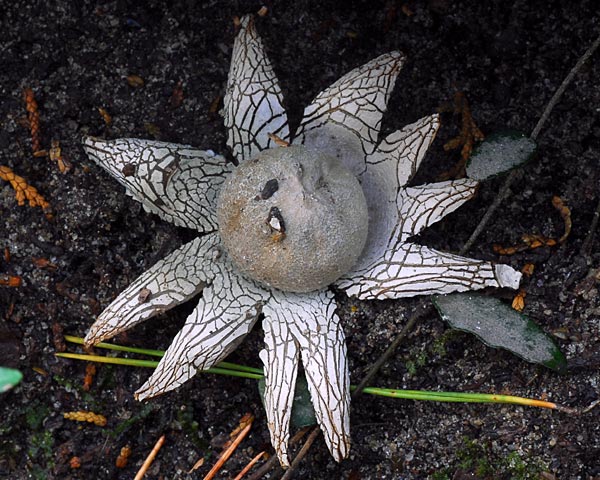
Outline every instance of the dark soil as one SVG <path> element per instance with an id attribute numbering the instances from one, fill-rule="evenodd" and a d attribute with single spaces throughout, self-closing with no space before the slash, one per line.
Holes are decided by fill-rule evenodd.
<path id="1" fill-rule="evenodd" d="M 257 453 L 271 446 L 255 381 L 201 374 L 175 392 L 141 405 L 131 395 L 150 373 L 146 369 L 100 366 L 90 391 L 82 390 L 85 363 L 55 358 L 54 353 L 62 348 L 59 330 L 82 337 L 101 309 L 146 268 L 194 235 L 145 213 L 114 180 L 87 159 L 78 143 L 81 135 L 156 138 L 226 153 L 224 127 L 214 105 L 223 94 L 234 36 L 233 16 L 259 10 L 259 2 L 216 1 L 0 2 L 2 29 L 0 36 L 0 164 L 9 166 L 39 190 L 51 204 L 55 217 L 50 222 L 39 208 L 18 207 L 10 184 L 0 181 L 0 247 L 10 249 L 10 259 L 0 260 L 0 274 L 22 276 L 20 288 L 0 287 L 0 360 L 24 373 L 23 383 L 1 397 L 0 478 L 40 478 L 131 479 L 160 435 L 167 440 L 146 478 L 202 478 L 220 451 L 223 440 L 246 411 L 257 416 L 252 431 L 218 478 L 231 478 Z M 349 70 L 385 52 L 399 48 L 410 58 L 401 74 L 384 125 L 387 132 L 431 113 L 461 90 L 469 99 L 476 122 L 487 135 L 507 128 L 530 132 L 556 88 L 598 34 L 598 2 L 402 1 L 272 2 L 269 15 L 257 22 L 283 88 L 291 122 L 297 126 L 303 107 L 320 91 Z M 573 407 L 584 407 L 598 398 L 600 354 L 600 233 L 588 252 L 582 251 L 600 196 L 600 58 L 598 53 L 581 69 L 540 134 L 538 157 L 527 165 L 470 255 L 508 263 L 520 270 L 526 262 L 535 264 L 533 276 L 526 281 L 526 313 L 555 338 L 570 362 L 565 376 L 525 362 L 507 352 L 490 349 L 468 334 L 452 332 L 433 314 L 421 322 L 374 380 L 375 385 L 415 389 L 497 392 L 548 399 Z M 515 406 L 444 404 L 385 399 L 365 395 L 352 405 L 352 451 L 349 459 L 337 465 L 319 438 L 295 475 L 307 479 L 536 478 L 600 479 L 600 407 L 582 416 Z M 340 314 L 345 323 L 353 383 L 357 383 L 406 322 L 417 301 L 360 302 L 339 296 Z M 477 198 L 420 237 L 426 244 L 453 252 L 460 249 L 499 190 L 502 178 L 484 183 Z M 39 103 L 43 147 L 56 138 L 74 168 L 62 175 L 53 162 L 32 155 L 22 90 L 31 86 Z M 498 258 L 492 244 L 514 245 L 525 232 L 560 237 L 564 225 L 551 203 L 553 194 L 562 197 L 572 210 L 573 230 L 565 244 Z M 118 338 L 119 343 L 165 349 L 194 304 L 189 303 Z M 442 145 L 459 131 L 460 117 L 445 114 L 444 125 L 415 182 L 433 181 L 457 161 L 459 152 L 444 152 Z M 236 362 L 257 366 L 262 334 L 258 328 L 232 357 Z M 89 410 L 108 416 L 105 428 L 62 419 L 64 411 Z M 125 444 L 133 449 L 126 468 L 116 469 L 115 458 Z M 185 94 L 182 105 L 173 109 L 170 98 L 179 81 Z M 47 258 L 56 268 L 37 268 L 32 258 Z M 131 74 L 143 78 L 143 87 L 132 87 L 126 79 Z M 185 473 L 204 455 L 207 463 L 193 474 Z M 97 108 L 107 109 L 113 122 L 107 127 Z M 80 457 L 80 469 L 68 466 L 72 456 Z M 509 301 L 513 292 L 493 292 Z"/>

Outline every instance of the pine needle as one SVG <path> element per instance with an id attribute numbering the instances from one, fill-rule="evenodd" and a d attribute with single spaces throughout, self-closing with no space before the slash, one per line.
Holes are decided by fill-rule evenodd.
<path id="1" fill-rule="evenodd" d="M 459 403 L 485 403 L 508 404 L 563 410 L 563 407 L 554 403 L 541 400 L 505 395 L 478 393 L 448 392 L 437 392 L 417 390 L 407 390 L 372 387 L 365 387 L 363 393 L 391 398 L 407 399 L 421 401 L 430 401 Z M 119 365 L 152 368 L 156 368 L 159 362 L 155 360 L 148 360 L 73 353 L 55 353 L 57 357 Z M 213 367 L 201 372 L 260 380 L 264 377 L 262 369 L 255 368 L 228 362 L 222 362 Z M 106 343 L 98 343 L 96 347 L 122 352 L 144 354 L 151 356 L 160 357 L 164 355 L 163 351 L 138 348 Z M 83 344 L 83 338 L 65 335 L 65 340 L 70 343 Z M 350 386 L 351 390 L 356 390 L 357 386 Z"/>

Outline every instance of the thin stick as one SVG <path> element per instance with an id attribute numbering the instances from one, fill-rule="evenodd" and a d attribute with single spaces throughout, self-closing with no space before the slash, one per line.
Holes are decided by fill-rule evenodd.
<path id="1" fill-rule="evenodd" d="M 469 238 L 460 250 L 458 254 L 463 255 L 471 248 L 494 214 L 508 193 L 513 182 L 519 175 L 522 170 L 518 168 L 510 172 L 496 197 Z"/>
<path id="2" fill-rule="evenodd" d="M 364 389 L 383 365 L 395 351 L 400 344 L 412 329 L 417 321 L 424 316 L 432 311 L 431 304 L 427 303 L 427 300 L 423 300 L 421 299 L 415 310 L 401 331 L 392 342 L 386 350 L 371 367 L 369 371 L 361 381 L 352 395 L 353 399 L 360 395 Z"/>
<path id="3" fill-rule="evenodd" d="M 600 219 L 600 198 L 596 207 L 592 221 L 587 235 L 583 243 L 580 251 L 583 256 L 589 257 L 591 254 L 592 246 L 594 241 L 595 235 Z"/>
<path id="4" fill-rule="evenodd" d="M 158 452 L 164 444 L 165 439 L 165 435 L 162 435 L 158 440 L 144 462 L 134 478 L 134 480 L 141 480 L 144 476 L 154 460 Z"/>
<path id="5" fill-rule="evenodd" d="M 600 45 L 600 35 L 579 59 L 575 65 L 570 71 L 561 84 L 547 105 L 543 113 L 532 132 L 531 139 L 536 140 L 543 126 L 547 120 L 551 112 L 570 83 L 586 61 L 593 55 L 595 51 Z"/>
<path id="6" fill-rule="evenodd" d="M 252 424 L 251 420 L 248 425 L 242 429 L 238 435 L 228 448 L 224 452 L 212 468 L 206 475 L 203 480 L 212 480 L 214 477 L 237 448 L 242 441 L 250 431 Z"/>
<path id="7" fill-rule="evenodd" d="M 242 470 L 234 479 L 235 480 L 241 480 L 246 473 L 267 453 L 264 451 L 262 451 L 252 459 Z"/>
<path id="8" fill-rule="evenodd" d="M 278 464 L 278 459 L 276 455 L 272 455 L 250 478 L 249 476 L 248 480 L 259 480 Z M 293 445 L 302 439 L 310 429 L 310 427 L 304 427 L 295 434 L 291 439 L 289 443 Z"/>
<path id="9" fill-rule="evenodd" d="M 531 139 L 536 140 L 541 130 L 548 119 L 550 114 L 568 86 L 584 64 L 594 53 L 600 44 L 600 35 L 579 59 L 575 65 L 569 72 L 553 96 L 548 103 L 531 134 Z M 466 253 L 472 246 L 487 224 L 507 194 L 513 181 L 517 178 L 520 169 L 515 169 L 507 177 L 498 195 L 461 250 L 460 254 Z"/>
<path id="10" fill-rule="evenodd" d="M 281 480 L 290 480 L 295 471 L 302 460 L 307 453 L 320 432 L 320 427 L 314 427 L 311 432 L 301 449 L 296 456 L 288 469 L 282 477 Z"/>

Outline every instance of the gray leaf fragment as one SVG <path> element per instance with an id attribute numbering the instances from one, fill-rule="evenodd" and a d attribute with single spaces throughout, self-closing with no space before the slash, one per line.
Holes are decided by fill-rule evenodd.
<path id="1" fill-rule="evenodd" d="M 511 132 L 507 133 L 502 133 L 490 136 L 483 141 L 474 151 L 469 160 L 466 170 L 468 177 L 478 180 L 483 180 L 510 170 L 528 161 L 535 152 L 537 148 L 537 144 L 534 140 L 527 136 L 518 132 Z"/>
<path id="2" fill-rule="evenodd" d="M 494 297 L 489 297 L 474 293 L 463 293 L 444 296 L 434 296 L 432 299 L 442 318 L 454 328 L 474 334 L 489 346 L 503 348 L 530 362 L 542 364 L 555 370 L 562 371 L 566 366 L 566 360 L 556 345 L 534 322 Z"/>

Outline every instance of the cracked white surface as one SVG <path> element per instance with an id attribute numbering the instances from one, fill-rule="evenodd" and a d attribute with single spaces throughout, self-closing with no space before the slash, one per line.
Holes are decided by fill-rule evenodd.
<path id="1" fill-rule="evenodd" d="M 404 56 L 399 52 L 391 52 L 382 55 L 348 73 L 318 95 L 304 111 L 304 115 L 293 142 L 316 147 L 322 151 L 339 158 L 352 173 L 359 174 L 364 170 L 365 157 L 373 153 L 376 147 L 382 119 L 387 107 L 387 103 L 399 72 L 404 62 Z"/>
<path id="2" fill-rule="evenodd" d="M 287 465 L 287 442 L 289 435 L 289 426 L 299 354 L 302 361 L 317 421 L 323 432 L 326 443 L 334 458 L 339 461 L 348 455 L 350 444 L 349 412 L 350 402 L 350 388 L 345 341 L 339 317 L 335 313 L 336 306 L 333 292 L 323 290 L 306 294 L 295 294 L 274 290 L 270 300 L 263 309 L 266 348 L 259 353 L 265 367 L 265 405 L 272 442 L 283 465 Z"/>
<path id="3" fill-rule="evenodd" d="M 238 162 L 250 159 L 258 152 L 276 146 L 273 140 L 269 138 L 269 134 L 273 134 L 286 141 L 289 136 L 286 113 L 282 105 L 283 96 L 271 64 L 265 53 L 262 41 L 257 34 L 252 16 L 246 16 L 241 19 L 240 30 L 235 40 L 223 107 L 224 123 L 228 134 L 227 143 Z"/>
<path id="4" fill-rule="evenodd" d="M 195 309 L 188 317 L 183 327 L 173 341 L 150 378 L 136 393 L 136 397 L 140 400 L 163 393 L 178 387 L 192 377 L 200 370 L 208 369 L 223 359 L 236 348 L 253 326 L 257 319 L 263 305 L 270 297 L 270 292 L 236 273 L 226 255 L 222 255 L 208 264 L 213 277 L 212 283 L 204 289 L 203 295 Z"/>
<path id="5" fill-rule="evenodd" d="M 179 145 L 149 140 L 133 139 L 102 140 L 86 136 L 83 140 L 83 147 L 89 157 L 106 170 L 124 186 L 128 194 L 142 203 L 146 211 L 157 214 L 163 219 L 176 225 L 194 229 L 200 232 L 209 232 L 217 229 L 215 210 L 217 194 L 223 181 L 232 168 L 222 156 L 185 145 Z"/>
<path id="6" fill-rule="evenodd" d="M 157 263 L 141 275 L 125 290 L 101 313 L 88 332 L 85 338 L 85 344 L 90 346 L 115 336 L 139 323 L 176 306 L 184 302 L 201 291 L 207 283 L 214 278 L 216 272 L 211 272 L 208 266 L 213 253 L 218 246 L 218 234 L 210 234 L 196 239 L 182 246 Z"/>

